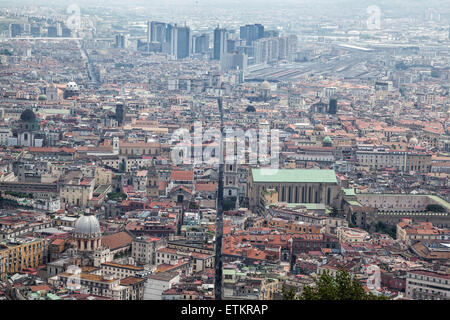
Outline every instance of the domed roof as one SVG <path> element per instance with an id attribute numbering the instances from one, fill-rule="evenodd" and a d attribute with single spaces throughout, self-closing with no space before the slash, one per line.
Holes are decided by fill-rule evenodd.
<path id="1" fill-rule="evenodd" d="M 409 142 L 411 145 L 418 145 L 418 139 L 416 137 L 412 137 Z"/>
<path id="2" fill-rule="evenodd" d="M 82 215 L 75 223 L 75 227 L 74 232 L 78 234 L 91 235 L 91 234 L 100 233 L 100 225 L 98 219 L 93 215 Z"/>
<path id="3" fill-rule="evenodd" d="M 66 86 L 66 90 L 73 91 L 77 91 L 78 89 L 78 85 L 74 82 L 69 82 Z"/>
<path id="4" fill-rule="evenodd" d="M 325 136 L 323 140 L 323 143 L 331 144 L 332 142 L 331 138 L 329 136 Z"/>
<path id="5" fill-rule="evenodd" d="M 261 83 L 261 89 L 263 89 L 270 90 L 271 88 L 270 84 L 266 79 L 265 81 Z"/>
<path id="6" fill-rule="evenodd" d="M 29 109 L 26 109 L 21 113 L 20 120 L 26 122 L 34 122 L 36 119 L 36 117 L 33 111 Z"/>
<path id="7" fill-rule="evenodd" d="M 248 112 L 255 112 L 256 110 L 254 106 L 250 105 L 248 106 L 247 107 L 245 111 Z"/>

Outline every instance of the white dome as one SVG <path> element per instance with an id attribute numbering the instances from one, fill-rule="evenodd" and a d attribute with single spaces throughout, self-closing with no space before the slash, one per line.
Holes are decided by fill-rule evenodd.
<path id="1" fill-rule="evenodd" d="M 411 145 L 418 145 L 418 139 L 416 137 L 412 137 L 409 142 Z"/>
<path id="2" fill-rule="evenodd" d="M 79 90 L 78 89 L 78 85 L 74 82 L 69 82 L 66 86 L 66 90 L 75 91 Z"/>
<path id="3" fill-rule="evenodd" d="M 267 80 L 263 82 L 262 81 L 261 88 L 261 89 L 270 90 L 271 88 L 271 87 L 268 81 Z"/>
<path id="4" fill-rule="evenodd" d="M 90 235 L 98 233 L 100 233 L 100 225 L 98 219 L 93 215 L 82 215 L 75 223 L 75 227 L 74 232 L 77 234 Z"/>

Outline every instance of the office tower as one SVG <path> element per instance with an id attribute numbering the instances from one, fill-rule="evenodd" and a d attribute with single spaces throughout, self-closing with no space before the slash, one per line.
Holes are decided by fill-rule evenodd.
<path id="1" fill-rule="evenodd" d="M 291 54 L 295 54 L 297 51 L 297 36 L 295 35 L 289 35 L 288 38 L 288 45 L 289 43 L 288 49 L 288 53 Z"/>
<path id="2" fill-rule="evenodd" d="M 331 98 L 329 101 L 329 112 L 327 113 L 332 114 L 336 114 L 337 112 L 337 99 L 335 98 Z"/>
<path id="3" fill-rule="evenodd" d="M 264 37 L 264 28 L 265 27 L 260 24 L 256 24 L 252 25 L 248 25 L 242 26 L 240 28 L 240 39 L 245 40 L 247 45 L 252 45 L 253 41 L 260 39 Z"/>
<path id="4" fill-rule="evenodd" d="M 199 35 L 194 35 L 192 41 L 192 52 L 195 54 L 205 54 L 208 52 L 209 46 L 209 35 L 207 34 L 203 34 Z"/>
<path id="5" fill-rule="evenodd" d="M 257 64 L 262 64 L 279 60 L 279 38 L 263 38 L 257 40 L 253 42 L 254 52 L 254 62 Z"/>
<path id="6" fill-rule="evenodd" d="M 62 36 L 62 30 L 63 26 L 62 28 L 62 23 L 58 22 L 56 26 L 57 30 L 57 36 L 60 37 Z"/>
<path id="7" fill-rule="evenodd" d="M 162 43 L 166 41 L 166 34 L 167 24 L 162 22 L 152 21 L 150 25 L 150 42 L 157 42 Z"/>
<path id="8" fill-rule="evenodd" d="M 69 38 L 72 36 L 71 33 L 71 29 L 65 27 L 63 28 L 62 29 L 62 37 Z"/>
<path id="9" fill-rule="evenodd" d="M 37 25 L 33 26 L 31 26 L 30 29 L 30 35 L 34 37 L 40 37 L 41 35 L 41 27 Z"/>
<path id="10" fill-rule="evenodd" d="M 169 55 L 174 57 L 175 56 L 176 48 L 176 41 L 174 41 L 175 36 L 176 38 L 175 31 L 175 27 L 170 24 L 167 24 L 166 27 L 165 36 L 165 40 L 166 41 L 161 44 L 161 52 Z"/>
<path id="11" fill-rule="evenodd" d="M 214 38 L 213 59 L 216 60 L 220 60 L 227 51 L 227 47 L 228 33 L 226 29 L 221 29 L 217 27 L 214 31 Z"/>
<path id="12" fill-rule="evenodd" d="M 128 47 L 128 35 L 117 34 L 115 37 L 115 43 L 114 47 L 116 48 L 125 49 Z"/>
<path id="13" fill-rule="evenodd" d="M 147 46 L 147 51 L 149 51 L 151 39 L 151 25 L 150 21 L 147 21 L 147 42 L 146 40 Z"/>
<path id="14" fill-rule="evenodd" d="M 20 24 L 10 24 L 9 28 L 10 36 L 11 37 L 16 37 L 21 36 L 23 29 L 22 25 Z"/>
<path id="15" fill-rule="evenodd" d="M 31 29 L 31 25 L 29 23 L 25 23 L 23 26 L 23 30 L 25 34 L 30 34 Z"/>
<path id="16" fill-rule="evenodd" d="M 220 61 L 221 69 L 224 73 L 230 70 L 240 70 L 244 72 L 246 71 L 248 63 L 248 58 L 246 54 L 238 53 L 226 53 L 222 58 Z"/>
<path id="17" fill-rule="evenodd" d="M 59 36 L 57 34 L 57 28 L 54 26 L 49 26 L 48 29 L 47 36 L 50 37 L 55 37 Z"/>
<path id="18" fill-rule="evenodd" d="M 279 31 L 275 30 L 266 30 L 268 31 L 264 31 L 264 37 L 267 38 L 275 37 L 279 37 Z"/>
<path id="19" fill-rule="evenodd" d="M 174 39 L 173 42 L 176 42 L 176 50 L 174 51 L 177 59 L 182 59 L 188 57 L 189 57 L 191 44 L 190 29 L 190 28 L 186 26 L 184 27 L 176 27 L 175 29 L 176 41 Z"/>
<path id="20" fill-rule="evenodd" d="M 278 39 L 279 47 L 279 52 L 278 59 L 282 60 L 287 58 L 288 54 L 288 46 L 289 46 L 287 37 L 281 37 Z"/>
<path id="21" fill-rule="evenodd" d="M 235 52 L 236 48 L 236 45 L 239 41 L 234 40 L 230 39 L 228 39 L 227 42 L 227 53 L 231 53 Z"/>

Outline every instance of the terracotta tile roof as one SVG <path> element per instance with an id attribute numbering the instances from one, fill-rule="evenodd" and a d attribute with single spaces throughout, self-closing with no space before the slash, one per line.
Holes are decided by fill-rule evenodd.
<path id="1" fill-rule="evenodd" d="M 30 289 L 33 291 L 31 292 L 44 291 L 50 291 L 51 289 L 52 288 L 48 285 L 44 284 L 42 285 L 30 286 Z"/>
<path id="2" fill-rule="evenodd" d="M 102 237 L 102 244 L 106 246 L 111 250 L 113 250 L 127 246 L 132 244 L 133 238 L 133 237 L 126 232 L 123 231 L 121 232 Z"/>
<path id="3" fill-rule="evenodd" d="M 194 179 L 194 172 L 192 171 L 185 171 L 173 170 L 171 173 L 171 180 L 178 181 L 193 181 Z"/>
<path id="4" fill-rule="evenodd" d="M 50 244 L 55 245 L 60 245 L 64 244 L 65 240 L 63 239 L 56 239 Z"/>
<path id="5" fill-rule="evenodd" d="M 218 184 L 216 183 L 196 183 L 195 186 L 195 190 L 200 191 L 204 191 L 215 192 L 217 189 Z"/>
<path id="6" fill-rule="evenodd" d="M 125 278 L 120 280 L 120 285 L 128 286 L 129 285 L 133 285 L 138 283 L 143 282 L 146 280 L 142 278 L 132 277 L 127 277 Z"/>

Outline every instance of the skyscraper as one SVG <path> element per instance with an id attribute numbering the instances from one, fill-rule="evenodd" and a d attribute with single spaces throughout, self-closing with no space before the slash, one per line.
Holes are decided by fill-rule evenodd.
<path id="1" fill-rule="evenodd" d="M 246 45 L 250 45 L 256 40 L 260 39 L 264 37 L 264 28 L 265 27 L 260 24 L 256 24 L 252 25 L 248 25 L 242 26 L 240 28 L 240 37 L 242 40 L 246 40 Z"/>
<path id="2" fill-rule="evenodd" d="M 188 57 L 189 57 L 191 44 L 190 29 L 190 28 L 186 26 L 184 27 L 177 27 L 175 28 L 176 38 L 176 51 L 175 51 L 177 60 L 178 59 L 182 59 Z"/>
<path id="3" fill-rule="evenodd" d="M 150 21 L 147 21 L 147 32 L 146 47 L 146 51 L 149 52 L 150 50 L 151 34 L 151 25 Z"/>
<path id="4" fill-rule="evenodd" d="M 11 37 L 16 37 L 21 36 L 23 29 L 21 24 L 10 24 L 9 28 L 10 36 Z"/>
<path id="5" fill-rule="evenodd" d="M 222 29 L 217 27 L 214 31 L 214 40 L 213 59 L 216 60 L 220 60 L 227 52 L 227 47 L 228 33 L 226 29 Z"/>
<path id="6" fill-rule="evenodd" d="M 47 36 L 50 37 L 56 37 L 58 36 L 57 27 L 55 26 L 49 26 L 47 30 Z"/>
<path id="7" fill-rule="evenodd" d="M 115 48 L 119 48 L 124 49 L 128 47 L 128 35 L 118 34 L 115 37 Z"/>
<path id="8" fill-rule="evenodd" d="M 202 35 L 197 35 L 193 36 L 192 43 L 192 52 L 195 54 L 205 54 L 208 52 L 209 46 L 209 35 L 207 34 L 200 34 Z"/>
<path id="9" fill-rule="evenodd" d="M 152 21 L 150 25 L 150 42 L 157 42 L 162 43 L 166 41 L 166 32 L 167 24 L 165 23 L 160 22 Z"/>

